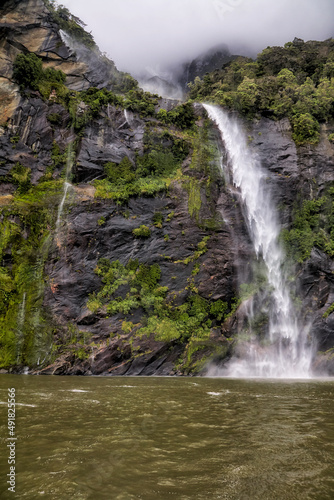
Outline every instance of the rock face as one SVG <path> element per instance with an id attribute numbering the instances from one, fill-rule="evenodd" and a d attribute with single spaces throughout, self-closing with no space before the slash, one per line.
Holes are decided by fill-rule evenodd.
<path id="1" fill-rule="evenodd" d="M 14 316 L 11 324 L 4 312 L 0 330 L 6 321 L 23 354 L 20 364 L 11 368 L 19 371 L 25 363 L 35 373 L 47 374 L 164 375 L 189 373 L 203 368 L 201 361 L 214 358 L 220 360 L 230 355 L 234 343 L 231 339 L 244 324 L 246 304 L 234 305 L 239 295 L 239 285 L 252 280 L 254 255 L 244 220 L 237 190 L 217 170 L 217 158 L 206 157 L 197 142 L 192 142 L 188 153 L 184 153 L 178 174 L 172 175 L 167 188 L 150 195 L 144 192 L 121 204 L 96 197 L 96 179 L 105 178 L 105 166 L 109 161 L 118 166 L 126 156 L 133 167 L 159 137 L 164 151 L 170 152 L 179 139 L 191 141 L 184 130 L 163 124 L 156 116 L 146 118 L 112 104 L 104 104 L 77 133 L 71 125 L 73 118 L 64 103 L 43 99 L 36 91 L 21 97 L 18 86 L 12 81 L 13 60 L 19 52 L 33 52 L 42 58 L 44 66 L 59 68 L 67 75 L 66 86 L 75 92 L 92 86 L 113 88 L 111 81 L 117 69 L 96 51 L 91 51 L 61 32 L 41 0 L 7 0 L 2 8 L 0 31 L 1 123 L 7 125 L 0 128 L 0 189 L 2 266 L 7 273 L 1 285 Z M 157 333 L 136 335 L 147 319 L 143 304 L 128 311 L 109 313 L 106 305 L 97 309 L 86 307 L 90 298 L 99 293 L 105 282 L 96 271 L 100 258 L 125 265 L 136 259 L 144 266 L 158 265 L 161 273 L 159 285 L 167 295 L 165 304 L 179 313 L 196 295 L 209 309 L 215 304 L 227 304 L 225 313 L 211 318 L 207 336 L 193 334 L 183 339 L 176 335 L 161 339 Z M 324 134 L 318 146 L 295 148 L 288 121 L 261 120 L 246 124 L 250 138 L 250 147 L 255 149 L 268 173 L 268 185 L 272 188 L 283 228 L 292 224 L 294 202 L 298 196 L 307 199 L 320 195 L 334 180 L 333 147 Z M 310 324 L 310 334 L 318 341 L 318 349 L 325 352 L 334 347 L 333 314 L 323 316 L 334 301 L 333 260 L 318 249 L 313 249 L 310 258 L 295 268 L 295 287 L 301 300 L 305 321 Z M 213 126 L 208 129 L 208 137 L 204 138 L 205 113 L 201 106 L 195 106 L 197 138 L 217 152 L 217 144 L 225 161 L 224 146 Z M 29 172 L 32 186 L 49 186 L 41 181 L 55 183 L 44 190 L 45 206 L 39 198 L 17 197 L 19 190 L 24 188 L 24 173 Z M 72 182 L 61 215 L 59 208 L 65 192 L 60 176 L 65 176 L 66 162 L 71 157 L 72 169 L 66 180 Z M 334 373 L 331 352 L 315 360 L 316 369 Z M 33 297 L 19 272 L 21 258 L 26 263 L 28 280 L 36 284 Z M 47 221 L 34 239 L 33 225 L 43 214 Z M 135 237 L 134 230 L 142 226 L 149 228 L 151 237 Z M 41 354 L 25 356 L 24 351 L 30 349 L 32 331 L 35 336 L 33 348 Z M 124 282 L 119 288 L 121 300 L 132 293 Z M 172 109 L 176 102 L 166 100 L 155 108 Z M 50 343 L 39 347 L 47 329 Z M 28 243 L 36 246 L 43 240 L 36 255 Z M 77 112 L 85 112 L 86 104 L 81 102 Z M 153 221 L 156 214 L 161 216 L 160 224 Z M 15 276 L 11 289 L 8 276 Z M 21 172 L 14 171 L 19 162 Z"/>
<path id="2" fill-rule="evenodd" d="M 63 31 L 59 27 L 53 20 L 52 16 L 42 0 L 27 0 L 23 1 L 5 0 L 1 7 L 0 38 L 0 123 L 4 122 L 13 115 L 20 101 L 18 86 L 11 80 L 13 68 L 13 63 L 17 54 L 31 52 L 41 57 L 45 67 L 51 67 L 62 70 L 67 76 L 66 84 L 68 88 L 75 90 L 84 90 L 91 86 L 106 87 L 110 82 L 111 77 L 118 73 L 113 62 L 104 57 L 97 49 L 92 50 L 79 43 L 69 35 Z"/>

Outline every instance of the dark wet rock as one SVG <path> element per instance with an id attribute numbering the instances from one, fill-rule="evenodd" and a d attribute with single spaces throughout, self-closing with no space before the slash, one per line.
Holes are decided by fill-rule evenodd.
<path id="1" fill-rule="evenodd" d="M 85 133 L 82 139 L 80 150 L 77 161 L 77 175 L 78 181 L 87 181 L 100 176 L 103 172 L 103 165 L 108 162 L 114 162 L 119 163 L 125 155 L 134 161 L 135 151 L 142 152 L 142 141 L 144 133 L 144 121 L 135 116 L 131 113 L 112 106 L 108 106 L 97 120 L 95 120 L 85 129 Z"/>
<path id="2" fill-rule="evenodd" d="M 313 369 L 315 374 L 318 376 L 334 376 L 334 354 L 333 349 L 329 352 L 325 353 L 321 353 L 316 359 L 313 365 Z"/>

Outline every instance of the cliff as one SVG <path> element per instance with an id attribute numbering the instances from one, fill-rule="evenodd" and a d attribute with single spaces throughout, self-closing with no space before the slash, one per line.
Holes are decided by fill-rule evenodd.
<path id="1" fill-rule="evenodd" d="M 1 39 L 0 153 L 1 253 L 0 284 L 1 303 L 0 316 L 1 368 L 21 372 L 27 365 L 32 373 L 67 374 L 163 375 L 199 373 L 209 361 L 221 362 L 233 353 L 235 335 L 245 321 L 240 284 L 252 281 L 254 255 L 237 194 L 220 168 L 224 147 L 215 128 L 200 105 L 178 104 L 141 91 L 131 77 L 118 71 L 99 51 L 91 38 L 84 35 L 79 21 L 65 12 L 62 19 L 49 3 L 38 0 L 7 1 L 2 8 Z M 331 124 L 322 125 L 319 144 L 295 146 L 290 123 L 285 119 L 274 121 L 262 116 L 247 122 L 251 148 L 255 148 L 270 174 L 269 182 L 274 186 L 282 224 L 287 231 L 293 230 L 296 198 L 306 199 L 331 195 L 328 190 L 333 182 L 333 144 L 328 140 Z M 295 289 L 302 302 L 301 310 L 319 344 L 319 350 L 328 352 L 314 361 L 318 366 L 331 365 L 331 350 L 334 345 L 332 318 L 329 310 L 334 298 L 331 256 L 315 245 L 307 258 L 295 265 Z M 14 77 L 18 54 L 35 54 L 42 65 L 33 88 L 25 85 Z M 27 65 L 32 59 L 21 59 Z"/>

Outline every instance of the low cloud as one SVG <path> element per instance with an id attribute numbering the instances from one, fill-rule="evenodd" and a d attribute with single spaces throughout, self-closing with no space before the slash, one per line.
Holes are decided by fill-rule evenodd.
<path id="1" fill-rule="evenodd" d="M 114 0 L 110 3 L 103 0 L 63 0 L 64 5 L 87 24 L 101 50 L 107 53 L 114 61 L 119 69 L 137 74 L 144 70 L 154 73 L 163 71 L 166 67 L 192 59 L 212 46 L 223 43 L 229 46 L 231 53 L 236 53 L 254 56 L 264 48 L 270 45 L 281 45 L 296 38 L 322 40 L 334 36 L 333 20 L 334 16 L 334 0 L 277 0 L 273 1 L 263 0 Z"/>

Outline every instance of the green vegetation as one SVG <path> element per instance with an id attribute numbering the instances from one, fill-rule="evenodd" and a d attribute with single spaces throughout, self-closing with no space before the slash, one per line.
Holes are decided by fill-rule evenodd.
<path id="1" fill-rule="evenodd" d="M 162 223 L 163 225 L 164 219 L 163 214 L 160 212 L 156 212 L 153 217 L 153 222 L 154 226 L 158 228 L 162 228 Z"/>
<path id="2" fill-rule="evenodd" d="M 76 133 L 80 134 L 88 123 L 101 112 L 103 106 L 110 104 L 117 106 L 123 106 L 123 101 L 122 97 L 117 95 L 110 91 L 104 88 L 102 89 L 98 89 L 94 87 L 91 87 L 85 91 L 77 92 L 72 92 L 67 95 L 66 101 L 66 105 L 69 111 L 71 119 L 71 125 Z"/>
<path id="3" fill-rule="evenodd" d="M 86 306 L 93 312 L 105 306 L 108 314 L 115 314 L 119 312 L 127 315 L 131 310 L 136 309 L 141 306 L 145 309 L 149 308 L 154 301 L 158 301 L 166 294 L 166 289 L 162 287 L 157 287 L 161 272 L 158 265 L 147 266 L 138 262 L 138 260 L 130 260 L 125 267 L 118 261 L 111 262 L 107 259 L 103 258 L 98 261 L 95 273 L 100 276 L 104 285 L 98 293 L 91 296 Z M 129 290 L 125 295 L 116 295 L 120 286 L 123 290 L 126 284 Z"/>
<path id="4" fill-rule="evenodd" d="M 103 257 L 98 262 L 95 272 L 100 276 L 103 284 L 99 292 L 90 296 L 87 306 L 92 312 L 104 311 L 108 314 L 121 314 L 127 316 L 142 307 L 144 314 L 140 323 L 136 327 L 136 336 L 140 336 L 154 334 L 156 340 L 170 341 L 177 340 L 182 343 L 186 342 L 190 339 L 207 339 L 212 325 L 223 321 L 228 309 L 228 304 L 220 300 L 211 302 L 190 291 L 185 302 L 180 305 L 177 293 L 169 293 L 168 287 L 162 287 L 159 283 L 161 276 L 160 267 L 156 264 L 149 266 L 132 259 L 124 266 L 118 261 L 111 262 Z M 127 319 L 124 324 L 128 334 L 133 330 L 131 321 Z"/>
<path id="5" fill-rule="evenodd" d="M 128 184 L 134 181 L 135 177 L 134 169 L 132 164 L 128 158 L 129 157 L 124 157 L 119 164 L 114 163 L 110 162 L 106 163 L 104 168 L 106 176 L 108 181 L 113 184 L 118 185 Z"/>
<path id="6" fill-rule="evenodd" d="M 85 31 L 85 23 L 76 16 L 72 15 L 68 9 L 65 6 L 56 4 L 55 0 L 43 0 L 45 4 L 48 8 L 52 16 L 53 21 L 64 31 L 72 37 L 78 42 L 93 50 L 98 54 L 100 59 L 103 64 L 109 67 L 110 75 L 110 83 L 116 92 L 126 92 L 138 88 L 138 82 L 129 74 L 117 70 L 114 63 L 104 54 L 99 54 L 98 49 L 90 32 Z"/>
<path id="7" fill-rule="evenodd" d="M 51 113 L 47 115 L 47 117 L 48 121 L 53 125 L 60 126 L 62 123 L 62 116 L 57 113 Z"/>
<path id="8" fill-rule="evenodd" d="M 319 122 L 323 122 L 332 118 L 334 109 L 334 40 L 330 39 L 323 42 L 310 41 L 305 43 L 298 38 L 282 47 L 268 47 L 259 55 L 256 61 L 245 57 L 239 57 L 227 64 L 221 69 L 205 75 L 201 81 L 198 77 L 189 87 L 189 99 L 204 101 L 211 101 L 225 107 L 233 108 L 251 118 L 255 116 L 262 115 L 275 119 L 289 117 L 292 126 L 293 137 L 297 145 L 308 143 L 316 143 L 319 138 Z"/>
<path id="9" fill-rule="evenodd" d="M 166 218 L 166 222 L 170 222 L 173 218 L 175 214 L 175 212 L 173 211 L 169 213 Z"/>
<path id="10" fill-rule="evenodd" d="M 139 113 L 139 115 L 143 117 L 155 115 L 155 107 L 158 103 L 158 95 L 153 95 L 148 92 L 144 92 L 142 89 L 137 88 L 129 91 L 126 95 L 124 102 L 124 108 Z"/>
<path id="11" fill-rule="evenodd" d="M 201 182 L 195 178 L 190 178 L 189 182 L 185 185 L 188 192 L 188 208 L 190 216 L 194 216 L 198 219 L 202 201 L 201 200 Z"/>
<path id="12" fill-rule="evenodd" d="M 43 72 L 42 61 L 39 57 L 32 53 L 26 54 L 20 53 L 22 54 L 18 54 L 15 60 L 13 68 L 13 78 L 20 85 L 21 89 L 30 88 L 34 90 L 38 90 L 38 85 L 42 78 Z"/>
<path id="13" fill-rule="evenodd" d="M 52 338 L 53 324 L 42 306 L 44 295 L 44 267 L 47 260 L 51 242 L 50 231 L 54 225 L 56 216 L 53 206 L 58 204 L 62 186 L 62 182 L 43 182 L 36 186 L 31 186 L 29 179 L 30 169 L 17 165 L 12 169 L 11 174 L 18 184 L 18 188 L 12 202 L 1 209 L 0 238 L 0 259 L 10 260 L 10 265 L 0 268 L 0 367 L 9 367 L 13 365 L 36 365 L 38 360 L 48 359 Z"/>
<path id="14" fill-rule="evenodd" d="M 196 260 L 208 251 L 207 244 L 210 238 L 210 236 L 204 236 L 202 240 L 197 244 L 197 250 L 193 252 L 193 254 L 182 260 L 178 260 L 173 262 L 177 264 L 180 263 L 187 265 L 191 262 L 193 262 Z"/>
<path id="15" fill-rule="evenodd" d="M 142 225 L 139 227 L 134 229 L 132 232 L 135 238 L 147 238 L 151 236 L 151 231 L 146 225 Z"/>
<path id="16" fill-rule="evenodd" d="M 72 323 L 68 323 L 65 330 L 62 333 L 62 335 L 56 337 L 55 341 L 52 347 L 52 357 L 51 362 L 53 362 L 59 354 L 70 354 L 73 359 L 83 361 L 88 359 L 93 349 L 97 347 L 97 344 L 91 341 L 91 334 L 88 332 L 80 331 L 77 326 Z"/>
<path id="17" fill-rule="evenodd" d="M 141 196 L 153 196 L 160 192 L 167 190 L 167 183 L 165 179 L 150 177 L 145 178 L 138 178 L 133 183 L 122 186 L 113 184 L 106 179 L 93 181 L 96 188 L 95 197 L 98 198 L 111 199 L 117 203 L 120 204 L 126 203 L 130 197 Z"/>
<path id="18" fill-rule="evenodd" d="M 112 71 L 110 80 L 110 84 L 115 92 L 126 93 L 130 91 L 130 90 L 134 90 L 138 88 L 138 82 L 130 74 L 119 71 L 115 67 Z M 110 66 L 111 61 L 107 58 L 107 62 Z"/>
<path id="19" fill-rule="evenodd" d="M 52 164 L 53 169 L 56 168 L 66 165 L 68 153 L 68 152 L 67 148 L 64 152 L 61 152 L 61 150 L 57 142 L 53 141 L 51 152 L 51 156 Z"/>
<path id="20" fill-rule="evenodd" d="M 28 88 L 34 90 L 38 90 L 44 99 L 48 99 L 53 89 L 56 93 L 56 99 L 62 101 L 66 96 L 68 91 L 64 85 L 66 75 L 60 70 L 56 70 L 52 68 L 43 69 L 41 59 L 33 53 L 23 54 L 25 53 L 19 53 L 14 61 L 13 70 L 13 79 L 19 84 L 21 91 L 23 91 Z"/>
<path id="21" fill-rule="evenodd" d="M 159 110 L 156 117 L 164 123 L 174 125 L 182 129 L 188 129 L 192 128 L 196 120 L 196 116 L 193 109 L 192 105 L 189 103 L 184 103 L 174 108 L 168 112 L 164 109 Z"/>
<path id="22" fill-rule="evenodd" d="M 104 170 L 106 175 L 105 179 L 93 181 L 96 188 L 95 196 L 98 198 L 109 198 L 120 204 L 127 202 L 130 197 L 139 196 L 153 196 L 162 191 L 166 190 L 172 179 L 175 175 L 181 163 L 188 153 L 189 149 L 187 142 L 164 132 L 152 132 L 147 128 L 144 137 L 144 154 L 141 156 L 137 154 L 134 166 L 127 157 L 123 158 L 119 164 L 109 162 L 105 165 Z"/>
<path id="23" fill-rule="evenodd" d="M 305 142 L 312 143 L 316 144 L 319 140 L 319 129 L 320 129 L 318 121 L 309 113 L 305 113 L 293 116 L 292 120 L 293 138 L 296 144 L 302 144 Z"/>
<path id="24" fill-rule="evenodd" d="M 17 189 L 20 194 L 23 194 L 31 188 L 31 180 L 30 182 L 31 168 L 25 167 L 21 163 L 17 162 L 14 167 L 13 166 L 9 173 L 9 178 L 13 183 L 17 185 Z"/>
<path id="25" fill-rule="evenodd" d="M 155 106 L 157 103 L 157 96 L 153 95 L 138 88 L 129 90 L 124 96 L 115 93 L 104 88 L 100 89 L 91 87 L 85 91 L 77 92 L 71 92 L 67 97 L 67 104 L 72 120 L 72 125 L 76 132 L 80 132 L 90 120 L 98 115 L 104 106 L 110 105 L 117 106 L 139 113 L 141 117 L 151 116 L 155 115 Z"/>
<path id="26" fill-rule="evenodd" d="M 190 168 L 187 176 L 183 175 L 182 181 L 184 187 L 188 193 L 188 210 L 190 215 L 195 218 L 198 224 L 210 229 L 215 229 L 216 212 L 214 203 L 212 203 L 211 194 L 211 189 L 213 185 L 221 182 L 221 175 L 219 165 L 219 154 L 216 146 L 210 136 L 209 130 L 210 122 L 206 120 L 201 128 L 200 126 L 192 138 L 192 144 L 193 148 Z M 211 219 L 202 219 L 200 212 L 203 201 L 211 212 Z"/>
<path id="27" fill-rule="evenodd" d="M 328 307 L 328 308 L 323 315 L 323 318 L 327 318 L 330 314 L 334 312 L 334 303 L 332 304 L 330 304 L 332 305 Z"/>
<path id="28" fill-rule="evenodd" d="M 92 87 L 84 91 L 68 93 L 65 100 L 72 120 L 72 125 L 76 133 L 80 134 L 88 122 L 98 115 L 102 110 L 104 106 L 111 105 L 136 112 L 142 117 L 155 116 L 155 106 L 157 103 L 157 96 L 144 91 L 138 88 L 132 88 L 136 84 L 132 83 L 129 87 L 131 88 L 124 96 L 118 94 L 105 88 L 99 89 Z M 115 89 L 120 88 L 124 91 L 123 84 L 115 85 Z M 130 78 L 121 75 L 120 78 L 123 82 Z"/>
<path id="29" fill-rule="evenodd" d="M 288 255 L 298 262 L 302 262 L 309 257 L 312 249 L 315 246 L 333 257 L 334 255 L 334 188 L 329 188 L 326 194 L 320 198 L 312 200 L 300 201 L 295 207 L 293 217 L 293 222 L 291 230 L 286 229 L 282 231 L 282 239 L 285 244 Z"/>

